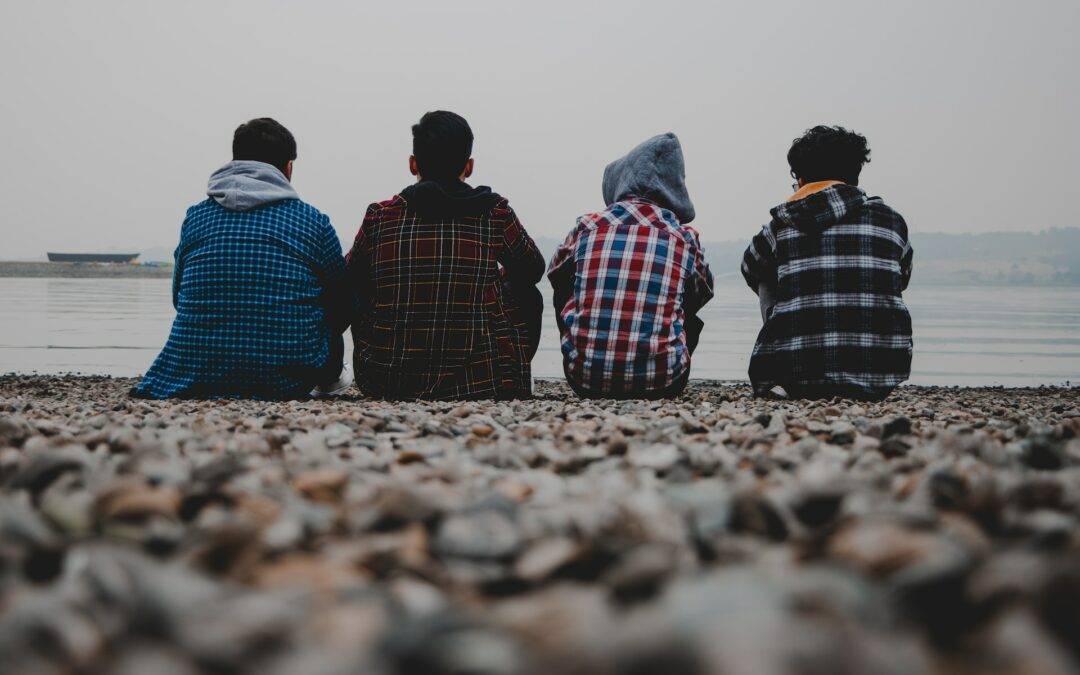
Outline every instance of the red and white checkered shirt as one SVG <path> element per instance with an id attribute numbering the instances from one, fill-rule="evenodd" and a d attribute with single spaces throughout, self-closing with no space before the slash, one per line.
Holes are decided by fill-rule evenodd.
<path id="1" fill-rule="evenodd" d="M 646 200 L 637 198 L 614 203 L 601 212 L 584 215 L 551 260 L 547 273 L 554 289 L 562 334 L 562 350 L 568 375 L 581 387 L 597 394 L 641 393 L 662 390 L 689 371 L 690 359 L 684 324 L 688 312 L 695 312 L 713 296 L 713 277 L 705 261 L 697 231 L 681 224 L 671 211 Z"/>

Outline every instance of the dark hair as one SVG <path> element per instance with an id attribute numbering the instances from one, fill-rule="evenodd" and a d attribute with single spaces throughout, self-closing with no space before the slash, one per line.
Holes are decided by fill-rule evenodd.
<path id="1" fill-rule="evenodd" d="M 820 125 L 808 130 L 799 138 L 795 139 L 787 155 L 788 162 L 794 177 L 810 182 L 829 180 L 837 180 L 857 186 L 862 166 L 870 162 L 870 152 L 866 137 L 839 126 L 828 126 Z"/>
<path id="2" fill-rule="evenodd" d="M 459 177 L 472 153 L 473 134 L 466 120 L 462 117 L 452 112 L 442 110 L 425 113 L 417 124 L 412 126 L 413 144 L 413 153 L 421 176 L 426 179 L 449 179 Z"/>
<path id="3" fill-rule="evenodd" d="M 293 135 L 282 125 L 272 118 L 256 118 L 240 125 L 234 133 L 232 149 L 234 160 L 251 160 L 264 162 L 274 166 L 284 173 L 287 163 L 297 158 L 297 147 Z"/>

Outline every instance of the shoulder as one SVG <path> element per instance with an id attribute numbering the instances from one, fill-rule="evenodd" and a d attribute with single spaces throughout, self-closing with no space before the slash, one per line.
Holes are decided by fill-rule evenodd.
<path id="1" fill-rule="evenodd" d="M 701 248 L 701 240 L 700 233 L 694 228 L 688 225 L 679 225 L 679 232 L 681 237 L 695 248 Z"/>
<path id="2" fill-rule="evenodd" d="M 365 213 L 365 220 L 373 219 L 378 220 L 400 214 L 407 204 L 405 199 L 401 194 L 397 194 L 387 199 L 369 204 Z"/>
<path id="3" fill-rule="evenodd" d="M 213 199 L 209 197 L 188 207 L 185 213 L 185 219 L 188 220 L 204 216 L 209 213 L 223 208 Z"/>
<path id="4" fill-rule="evenodd" d="M 284 201 L 274 206 L 292 214 L 302 221 L 321 224 L 324 223 L 329 223 L 329 217 L 325 214 L 315 207 L 299 199 L 293 199 Z"/>
<path id="5" fill-rule="evenodd" d="M 669 240 L 682 242 L 696 248 L 700 248 L 700 239 L 697 231 L 693 227 L 682 223 L 672 210 L 651 201 L 642 200 L 629 202 L 623 207 L 628 213 L 620 218 L 625 222 L 635 222 L 639 224 L 650 225 L 656 231 L 665 233 Z"/>
<path id="6" fill-rule="evenodd" d="M 697 239 L 697 234 L 696 230 L 688 225 L 683 225 L 673 211 L 664 207 L 651 203 L 645 205 L 639 209 L 648 221 L 661 225 L 674 235 L 682 239 Z"/>
<path id="7" fill-rule="evenodd" d="M 494 200 L 491 208 L 490 215 L 492 219 L 501 220 L 512 220 L 517 218 L 515 211 L 511 206 L 508 199 L 497 193 L 492 193 Z"/>
<path id="8" fill-rule="evenodd" d="M 511 223 L 514 221 L 519 221 L 517 214 L 510 204 L 509 199 L 497 192 L 491 190 L 490 195 L 491 205 L 487 212 L 488 218 L 496 223 Z"/>
<path id="9" fill-rule="evenodd" d="M 297 233 L 303 233 L 305 237 L 323 238 L 333 231 L 329 216 L 323 213 L 315 207 L 299 199 L 287 200 L 265 207 L 275 220 L 287 225 Z"/>
<path id="10" fill-rule="evenodd" d="M 210 197 L 188 207 L 182 223 L 180 236 L 182 240 L 199 237 L 225 222 L 229 222 L 231 212 L 224 208 Z"/>
<path id="11" fill-rule="evenodd" d="M 769 247 L 775 250 L 778 246 L 778 239 L 786 239 L 797 238 L 801 236 L 800 232 L 795 228 L 788 226 L 782 221 L 774 218 L 762 226 L 755 236 L 755 240 L 763 240 L 768 243 Z M 752 240 L 750 247 L 755 246 Z"/>
<path id="12" fill-rule="evenodd" d="M 865 220 L 870 224 L 891 230 L 904 240 L 908 239 L 909 233 L 907 223 L 901 214 L 889 205 L 880 197 L 876 196 L 868 198 L 865 207 Z"/>
<path id="13" fill-rule="evenodd" d="M 602 210 L 583 214 L 576 219 L 576 227 L 579 229 L 594 229 L 601 226 L 616 223 L 621 221 L 626 217 L 627 213 L 625 206 L 618 202 L 616 202 Z"/>
<path id="14" fill-rule="evenodd" d="M 891 220 L 901 223 L 905 222 L 903 217 L 897 210 L 890 206 L 879 196 L 872 196 L 867 199 L 865 206 L 865 210 L 873 217 Z"/>

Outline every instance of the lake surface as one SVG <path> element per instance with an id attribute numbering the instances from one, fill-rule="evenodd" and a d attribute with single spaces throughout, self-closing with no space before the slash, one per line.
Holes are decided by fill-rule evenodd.
<path id="1" fill-rule="evenodd" d="M 915 354 L 911 381 L 916 384 L 1021 386 L 1080 382 L 1080 287 L 942 287 L 914 285 L 905 295 L 915 327 Z M 47 373 L 74 372 L 131 376 L 145 372 L 166 339 L 173 316 L 169 279 L 70 279 L 0 278 L 0 372 Z M 736 277 L 718 279 L 716 297 L 701 313 L 706 327 L 694 358 L 693 375 L 698 378 L 746 379 L 749 354 L 761 322 L 756 298 Z M 545 332 L 533 367 L 537 377 L 562 377 L 557 331 L 550 308 L 545 316 Z"/>

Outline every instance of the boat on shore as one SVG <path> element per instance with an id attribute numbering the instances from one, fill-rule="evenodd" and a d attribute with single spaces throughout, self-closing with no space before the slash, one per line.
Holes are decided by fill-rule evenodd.
<path id="1" fill-rule="evenodd" d="M 138 253 L 64 253 L 48 252 L 47 257 L 50 262 L 85 263 L 129 263 L 135 260 L 139 255 Z"/>

